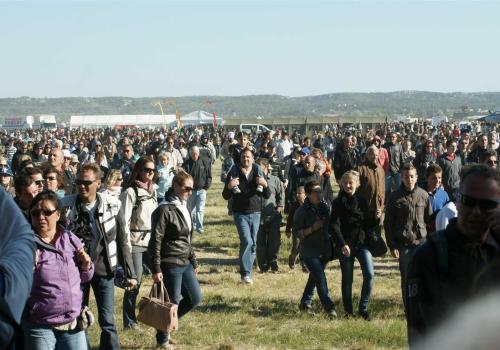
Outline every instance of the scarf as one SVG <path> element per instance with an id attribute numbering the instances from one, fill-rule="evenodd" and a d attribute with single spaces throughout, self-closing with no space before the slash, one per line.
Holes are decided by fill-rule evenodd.
<path id="1" fill-rule="evenodd" d="M 137 187 L 143 189 L 147 191 L 150 195 L 154 193 L 154 183 L 151 181 L 146 182 L 142 182 L 138 180 L 135 180 L 134 183 Z"/>
<path id="2" fill-rule="evenodd" d="M 316 207 L 310 202 L 309 198 L 306 198 L 304 204 L 303 204 L 309 212 L 311 212 L 317 216 L 320 220 L 325 220 L 329 217 L 330 213 L 330 208 L 329 206 L 325 200 L 321 200 L 317 207 Z"/>

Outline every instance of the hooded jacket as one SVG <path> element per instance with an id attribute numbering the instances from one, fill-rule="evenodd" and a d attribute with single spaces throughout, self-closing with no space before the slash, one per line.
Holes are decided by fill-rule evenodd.
<path id="1" fill-rule="evenodd" d="M 81 271 L 77 265 L 76 254 L 83 246 L 80 240 L 72 232 L 64 231 L 59 236 L 53 245 L 45 243 L 37 234 L 35 238 L 37 247 L 35 263 L 33 287 L 26 305 L 26 317 L 28 322 L 40 325 L 61 325 L 71 322 L 79 316 L 81 311 L 83 295 L 80 284 L 89 282 L 93 276 L 94 268 L 92 263 L 87 271 Z"/>

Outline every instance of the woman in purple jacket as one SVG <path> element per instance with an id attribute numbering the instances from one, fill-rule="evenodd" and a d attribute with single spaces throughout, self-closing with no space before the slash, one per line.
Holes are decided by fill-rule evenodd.
<path id="1" fill-rule="evenodd" d="M 72 233 L 64 229 L 59 223 L 61 216 L 61 205 L 56 194 L 49 189 L 40 193 L 34 198 L 29 211 L 32 225 L 36 234 L 35 238 L 36 246 L 33 286 L 26 307 L 23 323 L 25 345 L 26 349 L 38 350 L 53 349 L 83 350 L 87 348 L 85 333 L 77 326 L 77 319 L 81 312 L 82 306 L 82 293 L 80 285 L 91 280 L 94 270 L 90 257 L 83 249 L 81 241 Z"/>

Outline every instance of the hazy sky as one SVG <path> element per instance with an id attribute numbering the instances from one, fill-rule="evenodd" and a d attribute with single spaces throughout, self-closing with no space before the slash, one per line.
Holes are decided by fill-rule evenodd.
<path id="1" fill-rule="evenodd" d="M 361 92 L 406 90 L 453 91 L 500 91 L 500 3 L 460 2 L 399 3 L 395 2 L 333 3 L 262 2 L 254 3 L 205 1 L 197 3 L 90 2 L 70 3 L 0 3 L 0 97 L 33 96 L 39 97 L 78 96 L 163 96 L 277 94 L 297 96 L 350 91 Z"/>

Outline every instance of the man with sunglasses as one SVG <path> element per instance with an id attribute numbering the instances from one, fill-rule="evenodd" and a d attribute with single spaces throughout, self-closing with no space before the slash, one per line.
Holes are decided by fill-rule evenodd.
<path id="1" fill-rule="evenodd" d="M 38 168 L 32 167 L 27 167 L 17 174 L 14 180 L 14 185 L 16 194 L 15 201 L 29 222 L 29 217 L 28 212 L 30 205 L 33 199 L 36 195 L 44 190 L 45 180 L 43 179 L 43 175 L 42 171 Z"/>
<path id="2" fill-rule="evenodd" d="M 498 166 L 497 155 L 496 151 L 491 150 L 487 150 L 480 156 L 479 161 L 480 164 L 483 164 L 493 169 L 498 169 Z"/>
<path id="3" fill-rule="evenodd" d="M 132 144 L 125 144 L 122 150 L 122 154 L 121 158 L 116 158 L 112 165 L 112 169 L 118 169 L 121 171 L 124 185 L 127 182 L 130 175 L 134 166 L 134 152 Z"/>
<path id="4" fill-rule="evenodd" d="M 474 165 L 465 169 L 462 174 L 457 203 L 458 217 L 451 220 L 446 229 L 430 235 L 426 243 L 417 250 L 409 266 L 406 289 L 408 304 L 407 313 L 408 331 L 410 345 L 415 345 L 428 331 L 433 329 L 457 308 L 473 296 L 478 287 L 475 282 L 482 272 L 489 264 L 500 256 L 500 172 L 484 165 Z"/>
<path id="5" fill-rule="evenodd" d="M 121 205 L 118 199 L 110 195 L 97 192 L 101 184 L 101 171 L 98 164 L 83 164 L 77 175 L 76 183 L 78 191 L 78 195 L 68 196 L 63 199 L 63 205 L 67 210 L 67 217 L 75 226 L 74 233 L 84 242 L 84 246 L 92 259 L 95 267 L 94 276 L 89 284 L 84 285 L 84 305 L 88 305 L 89 301 L 90 286 L 93 289 L 97 305 L 99 324 L 101 328 L 100 343 L 100 349 L 119 349 L 119 345 L 114 316 L 114 274 L 118 263 L 119 250 L 123 260 L 119 262 L 124 268 L 129 288 L 133 288 L 137 283 L 131 256 L 131 249 L 123 235 L 123 231 L 119 226 L 117 218 Z"/>

